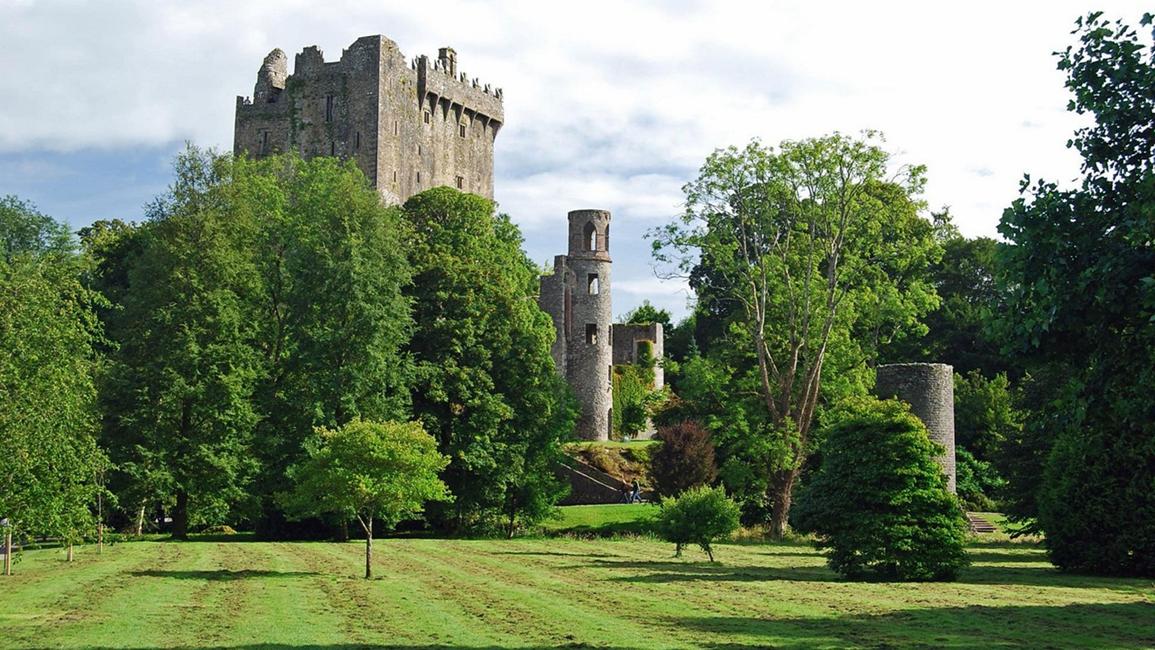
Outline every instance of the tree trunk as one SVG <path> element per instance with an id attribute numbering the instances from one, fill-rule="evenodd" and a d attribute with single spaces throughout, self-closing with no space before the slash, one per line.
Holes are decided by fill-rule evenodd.
<path id="1" fill-rule="evenodd" d="M 98 554 L 102 554 L 103 548 L 103 501 L 102 492 L 98 492 L 97 497 L 98 513 L 97 522 L 97 534 Z M 103 482 L 101 482 L 101 488 L 103 491 Z"/>
<path id="2" fill-rule="evenodd" d="M 788 525 L 788 518 L 792 500 L 792 489 L 798 474 L 798 469 L 787 469 L 775 473 L 770 488 L 771 511 L 770 534 L 773 539 L 780 539 L 785 535 Z"/>
<path id="3" fill-rule="evenodd" d="M 372 548 L 373 542 L 372 523 L 372 519 L 370 516 L 367 520 L 363 520 L 362 523 L 366 533 L 365 577 L 366 580 L 371 579 L 372 575 Z"/>
<path id="4" fill-rule="evenodd" d="M 172 538 L 177 539 L 184 540 L 188 538 L 188 506 L 189 496 L 186 490 L 177 491 L 176 500 L 176 504 L 172 512 Z"/>
<path id="5" fill-rule="evenodd" d="M 135 526 L 135 536 L 140 537 L 143 533 L 143 525 L 145 517 L 147 505 L 147 502 L 142 501 L 139 510 Z"/>
<path id="6" fill-rule="evenodd" d="M 70 563 L 74 561 L 74 546 L 70 541 L 67 546 L 66 561 Z"/>
<path id="7" fill-rule="evenodd" d="M 11 565 L 12 563 L 12 539 L 11 526 L 5 528 L 4 550 L 5 554 L 4 567 L 4 573 L 7 577 L 12 575 Z"/>

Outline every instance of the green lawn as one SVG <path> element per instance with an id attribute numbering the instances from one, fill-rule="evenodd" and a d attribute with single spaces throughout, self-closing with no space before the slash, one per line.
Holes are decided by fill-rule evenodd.
<path id="1" fill-rule="evenodd" d="M 671 546 L 650 539 L 594 540 L 563 539 L 485 540 L 390 539 L 377 541 L 377 580 L 360 580 L 361 543 L 143 542 L 118 544 L 99 556 L 85 547 L 69 565 L 56 550 L 28 551 L 10 578 L 0 577 L 0 634 L 5 648 L 324 648 L 395 647 L 412 648 L 601 647 L 608 648 L 879 647 L 913 645 L 940 647 L 1149 647 L 1155 645 L 1155 585 L 1150 581 L 1076 577 L 1054 571 L 1036 547 L 1012 544 L 977 545 L 973 549 L 975 564 L 956 584 L 848 583 L 831 574 L 809 547 L 785 544 L 725 544 L 716 549 L 720 564 L 709 564 L 693 549 L 684 561 L 671 559 Z"/>
<path id="2" fill-rule="evenodd" d="M 619 533 L 645 533 L 649 528 L 649 520 L 656 516 L 659 510 L 655 504 L 609 504 L 607 505 L 588 505 L 568 506 L 559 508 L 560 518 L 547 521 L 543 528 L 550 533 L 569 533 L 577 535 L 591 534 L 600 535 Z"/>

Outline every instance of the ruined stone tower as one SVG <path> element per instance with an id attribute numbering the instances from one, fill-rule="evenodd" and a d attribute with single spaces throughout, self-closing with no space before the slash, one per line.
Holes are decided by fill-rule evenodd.
<path id="1" fill-rule="evenodd" d="M 881 398 L 895 398 L 910 404 L 912 413 L 920 419 L 927 428 L 930 439 L 943 447 L 945 454 L 937 459 L 948 479 L 948 489 L 953 493 L 956 489 L 956 460 L 953 379 L 953 369 L 951 365 L 934 363 L 883 364 L 877 368 L 875 393 Z"/>
<path id="2" fill-rule="evenodd" d="M 313 45 L 296 55 L 293 74 L 288 73 L 288 57 L 279 49 L 272 50 L 259 69 L 252 99 L 237 96 L 233 153 L 257 157 L 295 150 L 304 157 L 332 156 L 353 159 L 386 201 L 394 204 L 426 189 L 444 185 L 493 198 L 493 146 L 504 119 L 502 91 L 458 71 L 457 55 L 452 48 L 441 48 L 436 61 L 421 55 L 408 64 L 395 42 L 381 35 L 358 38 L 335 62 L 326 62 L 321 51 Z"/>
<path id="3" fill-rule="evenodd" d="M 581 414 L 577 427 L 577 436 L 589 440 L 608 440 L 612 419 L 612 366 L 613 358 L 609 239 L 610 212 L 602 210 L 576 210 L 568 213 L 568 254 L 555 256 L 554 273 L 541 278 L 540 305 L 552 317 L 557 335 L 551 352 L 558 370 L 567 380 L 581 404 Z"/>

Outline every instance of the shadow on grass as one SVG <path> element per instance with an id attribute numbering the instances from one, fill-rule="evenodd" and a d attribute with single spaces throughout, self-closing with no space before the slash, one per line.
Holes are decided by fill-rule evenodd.
<path id="1" fill-rule="evenodd" d="M 596 568 L 629 570 L 628 574 L 609 577 L 607 581 L 646 584 L 653 583 L 790 581 L 853 584 L 867 582 L 886 583 L 891 581 L 879 579 L 850 580 L 837 575 L 825 566 L 755 567 L 740 565 L 726 565 L 724 559 L 718 564 L 671 561 L 621 561 L 610 559 L 595 559 L 591 563 L 573 566 L 573 568 Z M 1101 577 L 1064 573 L 1050 565 L 1034 567 L 977 566 L 964 569 L 956 582 L 961 584 L 1002 585 L 1097 589 L 1132 592 L 1150 587 L 1150 580 Z M 1150 609 L 1155 617 L 1155 604 Z"/>
<path id="2" fill-rule="evenodd" d="M 292 571 L 286 572 L 262 570 L 243 570 L 233 571 L 223 569 L 219 570 L 147 570 L 135 571 L 128 574 L 137 577 L 169 578 L 191 580 L 224 581 L 250 579 L 289 578 L 320 575 L 315 572 L 298 572 Z"/>
<path id="3" fill-rule="evenodd" d="M 552 557 L 550 556 L 564 557 L 582 557 L 603 558 L 618 557 L 618 555 L 607 553 L 582 553 L 564 552 L 542 551 L 495 551 L 488 554 L 493 555 L 537 556 Z"/>
<path id="4" fill-rule="evenodd" d="M 791 648 L 846 647 L 904 647 L 909 646 L 947 648 L 1035 647 L 1148 647 L 1155 642 L 1155 606 L 1148 603 L 1120 603 L 1116 604 L 1076 604 L 1056 606 L 976 606 L 900 610 L 891 613 L 814 618 L 695 617 L 665 619 L 671 627 L 734 637 L 734 641 L 703 645 L 712 648 L 784 647 Z"/>
<path id="5" fill-rule="evenodd" d="M 694 646 L 719 650 L 774 647 L 801 650 L 836 647 L 919 647 L 952 648 L 1066 647 L 1139 648 L 1155 645 L 1155 610 L 1149 603 L 1124 603 L 1116 604 L 1077 604 L 1058 606 L 975 606 L 900 610 L 881 614 L 768 618 L 723 616 L 662 618 L 652 621 L 668 632 L 678 632 L 683 639 L 694 635 Z M 602 648 L 610 650 L 630 650 L 635 647 L 605 644 L 592 636 L 561 644 L 462 645 L 449 643 L 411 644 L 345 643 L 322 645 L 259 644 L 172 646 L 169 650 L 287 650 L 307 647 L 322 650 L 385 650 L 428 650 L 452 648 L 483 650 L 566 648 Z M 643 648 L 659 639 L 638 640 Z M 114 650 L 110 647 L 91 647 L 86 650 Z"/>

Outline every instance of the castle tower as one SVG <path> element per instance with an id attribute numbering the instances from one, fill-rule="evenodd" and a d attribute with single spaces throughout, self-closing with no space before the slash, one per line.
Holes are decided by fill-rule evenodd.
<path id="1" fill-rule="evenodd" d="M 878 367 L 875 392 L 881 399 L 895 398 L 910 404 L 912 412 L 925 424 L 931 440 L 946 449 L 944 455 L 937 459 L 948 479 L 948 488 L 953 494 L 956 489 L 955 424 L 954 418 L 953 367 L 946 364 L 922 363 L 882 365 Z"/>
<path id="2" fill-rule="evenodd" d="M 381 35 L 361 37 L 343 51 L 338 61 L 326 61 L 320 49 L 309 46 L 296 55 L 292 74 L 288 74 L 288 57 L 279 49 L 272 50 L 259 69 L 252 99 L 237 96 L 233 153 L 257 157 L 294 151 L 303 157 L 330 156 L 353 160 L 387 203 L 398 203 L 431 187 L 446 186 L 493 198 L 493 145 L 504 120 L 502 91 L 458 71 L 459 61 L 453 48 L 441 48 L 436 60 L 422 55 L 408 63 L 395 42 Z"/>
<path id="3" fill-rule="evenodd" d="M 608 251 L 610 212 L 602 210 L 575 210 L 568 214 L 568 254 L 555 257 L 554 273 L 541 279 L 540 306 L 552 316 L 557 334 L 552 352 L 557 369 L 567 380 L 581 404 L 581 414 L 577 427 L 578 437 L 589 440 L 609 440 L 612 418 L 612 316 L 610 282 L 611 259 Z"/>

